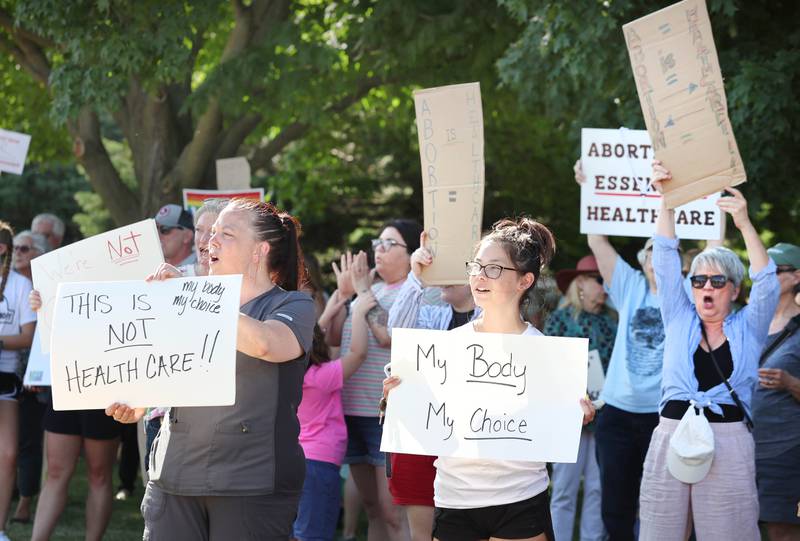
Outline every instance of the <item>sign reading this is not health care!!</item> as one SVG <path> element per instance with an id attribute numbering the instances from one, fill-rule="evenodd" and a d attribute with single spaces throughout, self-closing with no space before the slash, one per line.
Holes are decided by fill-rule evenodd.
<path id="1" fill-rule="evenodd" d="M 58 290 L 52 339 L 51 376 L 54 410 L 67 410 L 104 408 L 117 401 L 133 407 L 233 405 L 235 401 L 235 358 L 241 282 L 241 274 L 173 279 L 149 282 L 141 281 L 62 283 Z"/>
<path id="2" fill-rule="evenodd" d="M 484 148 L 482 107 L 479 83 L 468 83 L 415 91 L 414 96 L 419 143 L 423 186 L 424 226 L 428 236 L 427 248 L 434 254 L 433 264 L 423 269 L 422 280 L 427 285 L 450 285 L 467 283 L 464 264 L 470 260 L 476 243 L 480 240 L 484 197 Z"/>
<path id="3" fill-rule="evenodd" d="M 644 130 L 583 128 L 582 133 L 581 163 L 587 179 L 581 187 L 580 233 L 589 234 L 649 237 L 655 235 L 655 224 L 661 206 L 662 196 L 650 185 L 653 156 L 653 149 L 648 132 Z M 722 230 L 723 217 L 717 203 L 719 193 L 702 197 L 676 209 L 676 234 L 683 239 L 720 239 Z"/>
<path id="4" fill-rule="evenodd" d="M 705 0 L 685 0 L 624 25 L 623 30 L 645 123 L 652 140 L 655 155 L 671 171 L 672 179 L 663 187 L 666 206 L 672 209 L 704 196 L 720 192 L 724 187 L 737 185 L 746 181 L 746 175 L 728 115 L 726 97 Z"/>
<path id="5" fill-rule="evenodd" d="M 406 329 L 393 330 L 391 373 L 400 377 L 402 383 L 392 391 L 388 403 L 381 447 L 381 451 L 437 456 L 568 463 L 576 461 L 583 417 L 579 400 L 586 395 L 588 339 Z"/>

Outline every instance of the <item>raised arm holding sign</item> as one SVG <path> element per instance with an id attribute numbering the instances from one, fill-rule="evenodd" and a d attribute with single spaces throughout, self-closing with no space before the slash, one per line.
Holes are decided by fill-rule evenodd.
<path id="1" fill-rule="evenodd" d="M 726 97 L 705 0 L 684 0 L 625 25 L 623 29 L 646 126 L 652 140 L 654 153 L 672 172 L 674 179 L 664 190 L 665 207 L 672 209 L 704 196 L 720 192 L 725 187 L 746 182 L 746 176 L 728 115 Z"/>

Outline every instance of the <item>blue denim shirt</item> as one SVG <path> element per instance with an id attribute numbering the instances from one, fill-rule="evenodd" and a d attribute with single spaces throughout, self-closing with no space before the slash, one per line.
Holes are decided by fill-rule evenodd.
<path id="1" fill-rule="evenodd" d="M 681 272 L 681 259 L 677 249 L 679 240 L 656 236 L 653 251 L 653 266 L 661 303 L 661 311 L 665 329 L 665 345 L 662 378 L 662 394 L 659 410 L 670 400 L 695 401 L 698 406 L 707 407 L 716 413 L 723 414 L 719 404 L 735 405 L 723 382 L 705 392 L 698 391 L 698 382 L 695 376 L 693 356 L 701 341 L 701 323 L 694 304 L 685 294 Z M 727 316 L 723 323 L 723 331 L 729 343 L 733 362 L 733 371 L 729 380 L 749 415 L 753 390 L 757 380 L 758 361 L 766 340 L 770 323 L 778 304 L 780 289 L 774 261 L 770 260 L 766 267 L 757 273 L 750 269 L 749 273 L 753 283 L 748 305 L 738 311 Z"/>

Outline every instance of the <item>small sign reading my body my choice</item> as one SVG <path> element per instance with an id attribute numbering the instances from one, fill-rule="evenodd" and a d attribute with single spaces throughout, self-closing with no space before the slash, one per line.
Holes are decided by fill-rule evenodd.
<path id="1" fill-rule="evenodd" d="M 392 374 L 401 377 L 401 384 L 390 393 L 381 447 L 382 451 L 439 456 L 551 462 L 576 462 L 583 416 L 579 401 L 586 395 L 588 339 L 408 329 L 393 330 L 392 351 Z"/>
<path id="2" fill-rule="evenodd" d="M 235 357 L 241 283 L 241 274 L 173 279 L 155 282 L 134 281 L 61 283 L 58 289 L 52 333 L 51 376 L 54 410 L 64 410 L 104 408 L 117 401 L 133 407 L 176 406 L 209 406 L 230 405 L 235 402 Z"/>

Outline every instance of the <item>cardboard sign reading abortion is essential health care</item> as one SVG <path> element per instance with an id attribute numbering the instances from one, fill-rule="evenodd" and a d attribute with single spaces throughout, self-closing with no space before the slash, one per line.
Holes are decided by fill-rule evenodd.
<path id="1" fill-rule="evenodd" d="M 580 338 L 543 337 L 455 331 L 433 331 L 397 328 L 393 330 L 391 374 L 401 377 L 401 384 L 392 390 L 388 403 L 381 447 L 382 451 L 438 456 L 555 462 L 576 462 L 583 416 L 579 401 L 586 394 L 588 340 Z"/>
<path id="2" fill-rule="evenodd" d="M 652 139 L 655 155 L 672 173 L 672 180 L 665 185 L 665 198 L 668 208 L 674 208 L 703 196 L 719 192 L 725 187 L 746 182 L 746 175 L 728 115 L 726 97 L 705 0 L 685 0 L 627 24 L 623 28 L 638 93 L 647 129 Z"/>
<path id="3" fill-rule="evenodd" d="M 26 156 L 30 145 L 31 136 L 26 134 L 0 129 L 0 171 L 12 173 L 19 175 L 23 173 Z"/>
<path id="4" fill-rule="evenodd" d="M 643 130 L 583 128 L 582 133 L 582 146 L 581 159 L 583 170 L 587 178 L 581 189 L 580 233 L 591 234 L 649 237 L 654 236 L 656 221 L 661 204 L 662 195 L 650 186 L 653 152 L 648 132 Z M 676 234 L 683 239 L 720 239 L 723 220 L 720 208 L 715 204 L 720 194 L 712 194 L 676 208 Z"/>
<path id="5" fill-rule="evenodd" d="M 422 278 L 426 285 L 447 285 L 468 283 L 464 265 L 471 257 L 474 246 L 480 239 L 484 196 L 484 154 L 483 121 L 480 87 L 477 82 L 415 91 L 414 95 L 422 172 L 424 213 L 424 226 L 429 238 L 427 247 L 434 255 L 433 264 L 423 269 Z"/>
<path id="6" fill-rule="evenodd" d="M 58 284 L 64 282 L 143 279 L 164 262 L 163 255 L 154 220 L 148 219 L 88 238 L 42 255 L 31 261 L 33 281 L 34 287 L 40 292 L 43 306 L 39 309 L 37 326 L 41 332 L 41 350 L 47 354 L 50 350 L 50 340 L 54 305 Z"/>
<path id="7" fill-rule="evenodd" d="M 52 339 L 51 374 L 54 410 L 104 408 L 117 401 L 133 407 L 233 405 L 235 401 L 235 358 L 241 282 L 241 274 L 173 279 L 150 282 L 142 281 L 61 283 L 58 290 Z"/>

